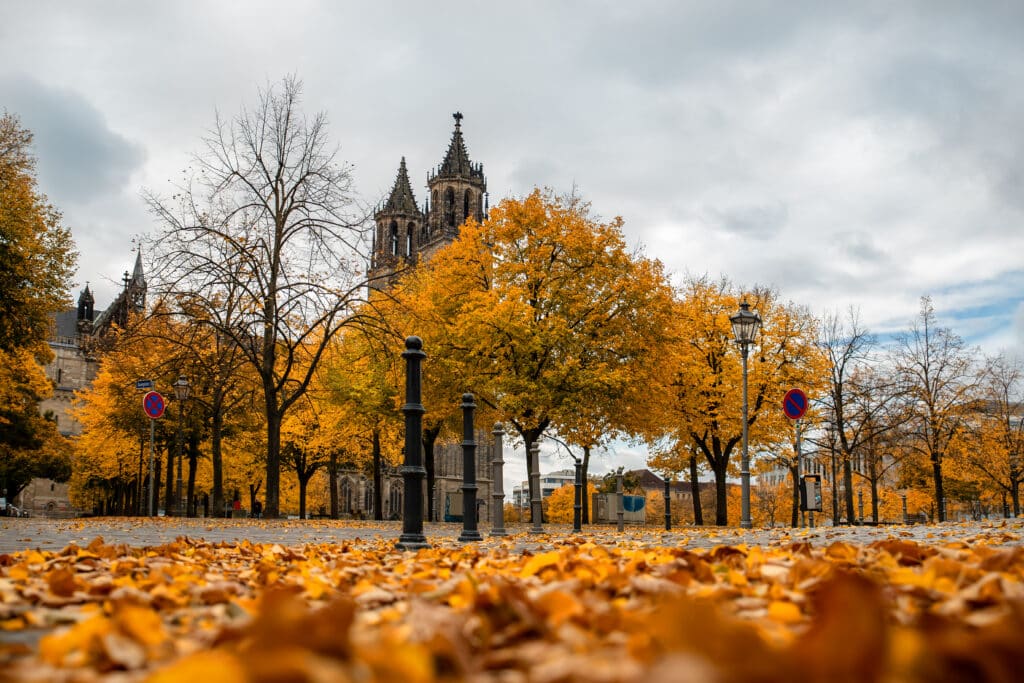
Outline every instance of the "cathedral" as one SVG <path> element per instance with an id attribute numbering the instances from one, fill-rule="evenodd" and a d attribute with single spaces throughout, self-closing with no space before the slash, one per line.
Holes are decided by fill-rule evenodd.
<path id="1" fill-rule="evenodd" d="M 457 237 L 460 226 L 469 219 L 486 220 L 489 206 L 486 180 L 481 163 L 471 163 L 462 131 L 462 114 L 456 111 L 452 136 L 442 162 L 427 174 L 427 197 L 422 206 L 418 205 L 409 178 L 405 157 L 401 159 L 393 187 L 387 198 L 378 205 L 374 215 L 375 224 L 368 281 L 371 289 L 386 290 L 406 269 L 426 261 Z M 462 521 L 462 484 L 463 460 L 460 435 L 442 434 L 435 446 L 434 509 L 427 511 L 427 518 L 442 521 Z M 477 427 L 476 443 L 477 496 L 480 520 L 490 519 L 493 497 L 492 461 L 494 442 L 489 430 Z M 369 483 L 364 476 L 346 473 L 339 478 L 342 513 L 364 514 L 369 512 Z M 392 517 L 401 512 L 402 479 L 393 471 L 383 482 L 384 514 Z M 456 405 L 460 397 L 452 397 Z"/>
<path id="2" fill-rule="evenodd" d="M 420 209 L 410 183 L 405 158 L 401 159 L 394 185 L 387 199 L 378 205 L 374 215 L 375 227 L 373 238 L 371 264 L 368 276 L 371 289 L 385 290 L 405 268 L 427 260 L 436 252 L 454 240 L 461 225 L 470 218 L 480 221 L 486 218 L 488 208 L 487 187 L 482 164 L 470 162 L 461 128 L 462 114 L 456 111 L 454 130 L 445 157 L 439 166 L 427 174 L 427 198 Z"/>

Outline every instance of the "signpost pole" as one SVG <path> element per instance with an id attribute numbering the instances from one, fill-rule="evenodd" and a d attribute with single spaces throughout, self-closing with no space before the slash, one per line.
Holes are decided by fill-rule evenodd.
<path id="1" fill-rule="evenodd" d="M 148 505 L 147 516 L 155 516 L 154 501 L 154 475 L 155 425 L 155 421 L 151 417 L 150 422 L 150 438 L 149 461 L 149 469 Z"/>
<path id="2" fill-rule="evenodd" d="M 797 465 L 797 474 L 796 481 L 800 483 L 803 472 L 802 464 L 800 420 L 798 419 L 794 421 L 795 431 L 795 446 Z M 802 528 L 806 526 L 806 516 L 802 509 L 800 512 L 800 527 Z"/>
<path id="3" fill-rule="evenodd" d="M 785 415 L 794 422 L 795 432 L 796 478 L 794 487 L 803 487 L 800 420 L 806 412 L 808 405 L 808 399 L 806 394 L 802 389 L 794 388 L 785 393 L 782 407 Z M 805 526 L 804 510 L 801 508 L 799 527 Z M 811 512 L 810 525 L 813 529 L 813 512 Z"/>

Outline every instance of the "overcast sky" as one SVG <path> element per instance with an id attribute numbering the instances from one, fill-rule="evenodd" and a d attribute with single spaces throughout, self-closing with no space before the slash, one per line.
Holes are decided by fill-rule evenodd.
<path id="1" fill-rule="evenodd" d="M 672 275 L 725 273 L 740 284 L 770 284 L 816 313 L 857 306 L 869 328 L 882 334 L 907 327 L 923 294 L 932 294 L 940 322 L 988 351 L 1024 346 L 1024 3 L 1016 2 L 568 2 L 63 2 L 0 0 L 0 108 L 17 114 L 35 134 L 41 187 L 63 212 L 81 253 L 77 284 L 92 283 L 100 309 L 108 304 L 133 260 L 130 239 L 156 228 L 139 197 L 141 188 L 167 193 L 218 110 L 229 115 L 254 99 L 257 88 L 293 72 L 305 82 L 305 109 L 326 111 L 343 159 L 353 164 L 360 198 L 372 205 L 391 187 L 401 155 L 407 159 L 418 201 L 423 201 L 426 172 L 442 160 L 458 109 L 472 161 L 484 163 L 492 203 L 541 185 L 568 192 L 574 184 L 602 216 L 623 215 L 629 240 L 664 261 Z"/>

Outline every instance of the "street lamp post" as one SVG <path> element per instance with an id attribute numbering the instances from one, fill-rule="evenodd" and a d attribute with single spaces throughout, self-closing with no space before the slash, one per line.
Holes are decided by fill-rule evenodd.
<path id="1" fill-rule="evenodd" d="M 757 312 L 750 311 L 749 305 L 745 299 L 740 305 L 740 310 L 729 317 L 736 343 L 740 346 L 742 361 L 742 448 L 741 471 L 741 527 L 745 529 L 752 528 L 750 512 L 750 466 L 748 448 L 748 377 L 747 363 L 749 348 L 755 338 L 762 321 Z"/>
<path id="2" fill-rule="evenodd" d="M 177 504 L 177 514 L 180 518 L 185 516 L 184 508 L 182 471 L 183 463 L 183 443 L 182 430 L 184 407 L 184 402 L 189 398 L 190 390 L 189 382 L 185 376 L 181 375 L 173 384 L 175 395 L 179 403 L 178 416 L 178 426 L 176 439 L 177 443 Z"/>

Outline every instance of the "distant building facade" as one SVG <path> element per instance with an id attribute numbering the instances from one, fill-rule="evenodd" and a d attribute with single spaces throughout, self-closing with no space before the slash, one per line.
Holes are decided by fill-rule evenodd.
<path id="1" fill-rule="evenodd" d="M 88 387 L 96 376 L 98 365 L 95 353 L 109 341 L 109 335 L 115 326 L 124 327 L 131 316 L 145 311 L 147 289 L 141 255 L 139 251 L 131 274 L 125 271 L 123 281 L 123 289 L 109 306 L 96 315 L 94 296 L 88 285 L 79 294 L 76 307 L 56 314 L 47 342 L 54 357 L 43 369 L 54 386 L 53 395 L 40 404 L 41 413 L 51 412 L 55 419 L 58 431 L 66 437 L 81 434 L 82 427 L 70 414 L 75 392 Z M 34 479 L 12 503 L 18 508 L 36 516 L 67 516 L 76 514 L 70 504 L 67 484 L 44 479 Z"/>

